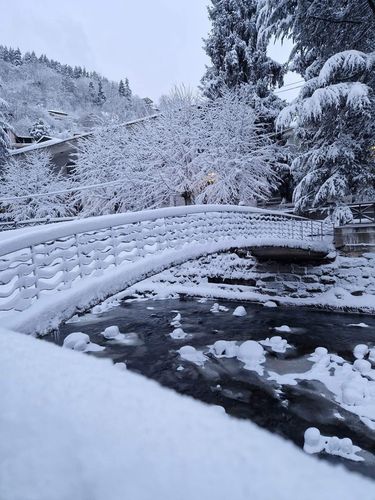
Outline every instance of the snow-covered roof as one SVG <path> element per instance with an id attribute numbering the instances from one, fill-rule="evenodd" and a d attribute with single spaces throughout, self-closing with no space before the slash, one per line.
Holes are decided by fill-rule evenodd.
<path id="1" fill-rule="evenodd" d="M 93 130 L 89 132 L 80 134 L 76 134 L 67 138 L 52 138 L 43 142 L 39 143 L 35 143 L 10 152 L 10 155 L 13 156 L 19 155 L 36 150 L 46 148 L 60 144 L 68 143 L 70 142 L 89 137 L 93 134 Z M 128 127 L 140 123 L 156 118 L 160 115 L 158 114 L 151 115 L 123 123 L 118 126 Z"/>

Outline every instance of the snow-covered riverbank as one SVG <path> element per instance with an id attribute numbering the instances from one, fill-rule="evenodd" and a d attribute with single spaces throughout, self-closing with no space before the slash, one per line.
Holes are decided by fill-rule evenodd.
<path id="1" fill-rule="evenodd" d="M 247 422 L 235 420 L 217 410 L 165 389 L 143 377 L 116 369 L 111 362 L 92 358 L 81 353 L 72 352 L 30 337 L 10 332 L 0 331 L 0 389 L 2 397 L 0 412 L 0 498 L 7 500 L 64 500 L 68 498 L 77 500 L 164 499 L 192 500 L 201 498 L 214 499 L 301 500 L 330 499 L 350 500 L 355 496 L 368 500 L 373 500 L 373 482 L 305 455 L 293 445 Z"/>

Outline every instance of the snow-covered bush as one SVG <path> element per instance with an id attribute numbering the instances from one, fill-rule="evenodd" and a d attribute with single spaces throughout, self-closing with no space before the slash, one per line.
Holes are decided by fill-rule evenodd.
<path id="1" fill-rule="evenodd" d="M 37 150 L 26 155 L 21 155 L 20 159 L 10 158 L 5 165 L 2 174 L 2 181 L 0 187 L 0 193 L 2 209 L 1 217 L 17 221 L 32 218 L 63 217 L 71 214 L 73 205 L 70 194 L 63 191 L 72 186 L 69 181 L 58 172 L 54 172 L 48 152 Z"/>

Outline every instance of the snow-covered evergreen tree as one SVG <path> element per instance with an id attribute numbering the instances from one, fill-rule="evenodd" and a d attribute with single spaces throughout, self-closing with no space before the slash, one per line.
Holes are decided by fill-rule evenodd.
<path id="1" fill-rule="evenodd" d="M 103 86 L 101 81 L 99 79 L 98 86 L 98 91 L 95 102 L 98 106 L 102 106 L 106 100 L 106 96 L 103 90 Z"/>
<path id="2" fill-rule="evenodd" d="M 132 97 L 132 91 L 131 91 L 128 78 L 125 78 L 124 87 L 124 97 L 130 101 Z"/>
<path id="3" fill-rule="evenodd" d="M 60 217 L 70 215 L 72 208 L 71 196 L 63 191 L 70 187 L 70 182 L 67 178 L 52 170 L 51 159 L 48 153 L 36 150 L 35 152 L 23 155 L 18 159 L 10 158 L 5 165 L 2 174 L 2 182 L 0 186 L 0 193 L 2 209 L 1 217 L 6 220 L 10 219 L 17 221 L 33 218 Z M 35 196 L 47 193 L 57 193 L 61 194 L 50 194 L 41 197 Z M 21 197 L 22 198 L 5 201 L 4 199 Z"/>
<path id="4" fill-rule="evenodd" d="M 309 81 L 304 87 L 299 100 L 281 112 L 278 121 L 280 127 L 289 126 L 292 121 L 296 121 L 296 136 L 300 140 L 301 150 L 292 165 L 298 184 L 294 194 L 296 210 L 302 212 L 309 208 L 330 204 L 341 205 L 352 195 L 360 197 L 373 196 L 375 192 L 375 160 L 373 149 L 375 142 L 375 124 L 373 118 L 375 111 L 375 53 L 367 54 L 353 50 L 338 53 L 327 60 L 317 77 Z"/>
<path id="5" fill-rule="evenodd" d="M 212 62 L 212 66 L 208 68 L 202 80 L 202 84 L 205 95 L 213 98 L 221 94 L 223 87 L 234 88 L 245 83 L 253 85 L 258 96 L 263 98 L 268 97 L 270 88 L 282 82 L 282 66 L 269 58 L 266 53 L 267 46 L 258 37 L 257 19 L 258 13 L 258 0 L 211 0 L 212 5 L 208 9 L 212 25 L 211 33 L 205 43 L 205 49 Z"/>
<path id="6" fill-rule="evenodd" d="M 0 167 L 4 163 L 8 154 L 9 140 L 6 130 L 10 128 L 6 121 L 5 116 L 5 112 L 7 108 L 6 102 L 0 97 Z"/>
<path id="7" fill-rule="evenodd" d="M 39 141 L 43 136 L 47 136 L 49 134 L 49 130 L 47 126 L 42 119 L 38 119 L 33 125 L 30 129 L 29 132 L 30 135 L 35 141 Z"/>
<path id="8" fill-rule="evenodd" d="M 335 54 L 344 50 L 357 50 L 371 53 L 374 49 L 375 14 L 371 8 L 372 0 L 310 0 L 259 0 L 260 4 L 258 26 L 260 33 L 260 37 L 265 43 L 272 36 L 279 38 L 290 38 L 293 42 L 294 46 L 290 57 L 289 68 L 299 73 L 307 80 L 317 76 L 320 70 L 327 59 Z"/>
<path id="9" fill-rule="evenodd" d="M 375 15 L 369 1 L 343 0 L 305 2 L 301 0 L 263 0 L 261 19 L 266 26 L 262 31 L 264 37 L 275 36 L 291 37 L 295 44 L 289 66 L 300 73 L 307 80 L 296 102 L 282 111 L 278 119 L 279 128 L 295 124 L 295 134 L 299 144 L 299 150 L 292 166 L 298 184 L 294 194 L 296 210 L 300 212 L 312 207 L 318 207 L 330 203 L 339 207 L 351 195 L 358 197 L 375 194 L 375 166 L 372 148 L 375 143 L 375 131 L 373 119 L 375 108 L 374 50 L 375 46 Z"/>
<path id="10" fill-rule="evenodd" d="M 123 80 L 120 80 L 118 90 L 120 96 L 124 97 L 125 95 L 125 88 Z"/>

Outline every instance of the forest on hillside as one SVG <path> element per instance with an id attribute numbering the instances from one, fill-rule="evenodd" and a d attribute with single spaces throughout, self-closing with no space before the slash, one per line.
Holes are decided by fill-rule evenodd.
<path id="1" fill-rule="evenodd" d="M 43 121 L 46 133 L 57 136 L 83 132 L 99 124 L 115 119 L 119 121 L 125 121 L 144 116 L 152 112 L 150 101 L 145 100 L 133 94 L 126 76 L 119 82 L 111 81 L 94 71 L 89 71 L 79 66 L 73 67 L 50 59 L 45 55 L 38 56 L 33 52 L 27 52 L 23 55 L 20 50 L 9 47 L 0 46 L 0 91 L 2 98 L 8 103 L 7 114 L 7 121 L 19 135 L 28 135 L 36 123 Z M 54 117 L 49 114 L 47 110 L 56 110 L 63 111 L 69 115 L 63 119 Z"/>

